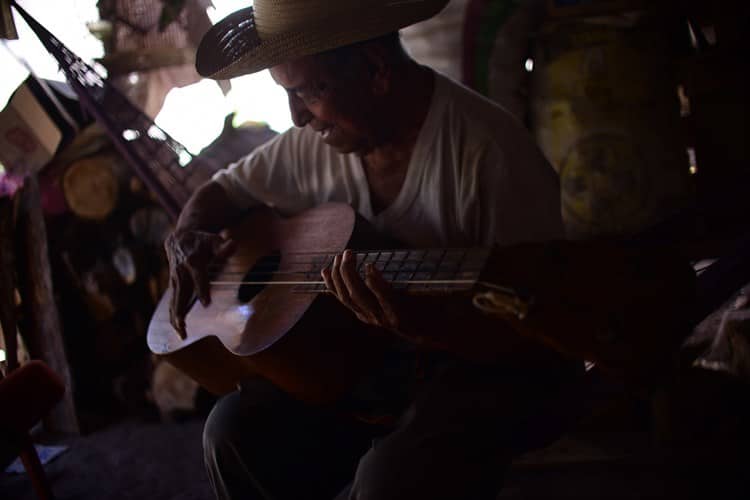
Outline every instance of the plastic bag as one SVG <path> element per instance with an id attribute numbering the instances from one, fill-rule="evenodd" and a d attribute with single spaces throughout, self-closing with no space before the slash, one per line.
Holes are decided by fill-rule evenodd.
<path id="1" fill-rule="evenodd" d="M 707 350 L 694 361 L 694 366 L 728 373 L 750 383 L 750 287 L 746 287 L 734 302 L 723 314 L 716 335 Z"/>

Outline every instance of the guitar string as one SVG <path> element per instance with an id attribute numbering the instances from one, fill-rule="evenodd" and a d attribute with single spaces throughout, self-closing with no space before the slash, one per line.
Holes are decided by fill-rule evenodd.
<path id="1" fill-rule="evenodd" d="M 449 276 L 456 276 L 460 274 L 464 281 L 471 276 L 479 276 L 482 269 L 452 269 L 448 270 L 432 269 L 421 269 L 400 268 L 398 269 L 380 269 L 381 274 L 386 276 L 393 275 L 403 275 L 407 274 L 413 277 L 420 274 L 420 281 L 435 281 L 439 279 L 443 281 L 455 281 L 458 277 L 451 280 L 444 280 Z M 236 276 L 241 276 L 246 279 L 243 281 L 232 281 L 235 283 L 242 284 L 257 283 L 249 280 L 256 276 L 267 278 L 281 276 L 303 276 L 320 275 L 321 270 L 316 269 L 314 270 L 295 270 L 259 271 L 224 271 L 218 274 L 217 277 L 230 278 Z M 364 275 L 364 271 L 360 267 L 357 271 L 359 275 Z M 386 278 L 387 282 L 393 280 Z M 429 275 L 428 279 L 425 275 Z"/>
<path id="2" fill-rule="evenodd" d="M 209 273 L 217 277 L 222 276 L 230 277 L 233 276 L 246 276 L 249 278 L 255 276 L 292 276 L 297 275 L 301 276 L 316 275 L 320 275 L 322 269 L 315 270 L 287 271 L 286 270 L 270 271 L 259 270 L 246 272 L 241 270 L 235 271 L 226 271 L 219 273 Z M 444 278 L 448 275 L 456 275 L 460 274 L 464 277 L 480 274 L 481 270 L 477 269 L 464 269 L 442 270 L 414 269 L 403 268 L 399 269 L 379 269 L 380 274 L 412 274 L 417 275 L 438 274 Z M 357 274 L 364 275 L 364 271 L 359 269 Z"/>
<path id="3" fill-rule="evenodd" d="M 315 269 L 311 270 L 281 270 L 269 271 L 259 270 L 255 271 L 233 270 L 224 270 L 216 275 L 245 275 L 249 276 L 258 275 L 262 276 L 267 275 L 292 275 L 297 274 L 306 275 L 314 273 L 320 273 L 323 269 Z M 422 274 L 434 272 L 445 274 L 446 273 L 477 273 L 481 272 L 481 268 L 473 269 L 468 268 L 456 269 L 417 269 L 409 268 L 389 269 L 377 269 L 382 273 L 408 273 L 412 272 Z M 361 273 L 362 269 L 357 270 Z"/>
<path id="4" fill-rule="evenodd" d="M 403 280 L 387 279 L 391 284 L 421 285 L 425 286 L 448 285 L 467 285 L 475 283 L 477 279 L 458 279 L 454 277 L 460 274 L 465 277 L 479 274 L 486 258 L 486 250 L 465 248 L 433 250 L 357 250 L 355 255 L 358 272 L 363 275 L 363 264 L 372 263 L 385 275 L 403 276 L 410 273 L 409 279 Z M 270 281 L 271 277 L 283 275 L 290 277 L 296 275 L 309 276 L 313 274 L 319 275 L 324 268 L 331 264 L 337 253 L 319 252 L 291 252 L 284 254 L 283 259 L 287 269 L 246 271 L 247 267 L 234 263 L 225 266 L 217 265 L 209 266 L 209 270 L 225 278 L 242 275 L 243 281 L 227 280 L 211 281 L 211 285 L 324 285 L 325 281 L 315 280 L 280 280 Z M 460 267 L 468 258 L 473 258 L 481 257 L 481 268 Z M 282 263 L 282 256 L 273 255 L 268 264 Z M 246 281 L 254 276 L 262 276 L 265 281 Z M 413 279 L 418 274 L 422 277 L 428 273 L 429 279 Z M 256 256 L 251 253 L 246 252 L 235 256 Z M 444 279 L 446 274 L 453 274 L 454 279 Z M 266 256 L 256 261 L 255 266 L 262 262 Z M 309 260 L 294 260 L 299 256 Z M 451 256 L 447 261 L 445 256 Z M 436 279 L 439 274 L 441 279 Z"/>
<path id="5" fill-rule="evenodd" d="M 256 269 L 321 269 L 332 264 L 331 262 L 312 262 L 310 263 L 282 263 L 282 265 L 276 265 L 265 263 L 257 263 L 254 265 L 246 265 L 238 263 L 234 263 L 223 266 L 209 266 L 207 270 L 216 271 L 226 271 L 243 270 L 250 271 Z M 455 269 L 459 268 L 480 269 L 484 267 L 483 264 L 470 264 L 458 265 L 452 262 L 444 262 L 440 264 L 432 262 L 418 262 L 414 261 L 406 262 L 390 261 L 379 261 L 377 262 L 356 262 L 357 266 L 361 267 L 365 264 L 371 264 L 381 267 L 391 267 L 420 269 L 433 268 Z"/>
<path id="6" fill-rule="evenodd" d="M 372 254 L 383 254 L 402 253 L 406 254 L 425 253 L 438 253 L 442 254 L 454 252 L 460 252 L 481 254 L 485 254 L 488 250 L 480 247 L 468 248 L 454 247 L 448 247 L 437 249 L 356 249 L 358 250 L 348 249 L 357 255 Z M 301 251 L 287 252 L 283 254 L 284 257 L 299 255 L 312 256 L 333 256 L 342 254 L 345 250 L 338 251 Z M 257 255 L 257 252 L 244 251 L 235 253 L 232 255 Z M 266 255 L 276 257 L 282 255 Z"/>
<path id="7" fill-rule="evenodd" d="M 441 266 L 459 267 L 453 264 L 459 261 L 443 261 L 405 260 L 401 261 L 395 260 L 387 261 L 383 260 L 381 261 L 358 261 L 357 265 L 361 266 L 364 263 L 371 263 L 377 265 L 381 265 L 396 264 L 402 267 L 407 266 L 414 266 L 418 267 L 423 266 Z M 308 261 L 296 261 L 292 262 L 279 262 L 288 268 L 294 266 L 315 266 L 328 265 L 332 262 Z M 236 269 L 247 269 L 253 266 L 234 262 L 224 265 L 219 265 L 213 264 L 209 266 L 209 270 Z M 271 268 L 273 263 L 256 261 L 255 265 L 265 265 Z M 477 262 L 474 267 L 484 267 Z"/>
<path id="8" fill-rule="evenodd" d="M 320 267 L 302 266 L 295 267 L 291 266 L 278 269 L 273 269 L 265 270 L 262 268 L 251 268 L 248 270 L 247 266 L 231 266 L 233 267 L 217 268 L 210 267 L 208 271 L 218 274 L 227 275 L 239 274 L 248 275 L 294 274 L 303 274 L 318 273 L 329 266 Z M 401 264 L 396 267 L 389 266 L 386 264 L 381 265 L 375 264 L 375 267 L 381 272 L 404 272 L 427 273 L 431 272 L 446 273 L 452 273 L 459 272 L 463 273 L 472 272 L 481 272 L 483 266 L 475 267 L 442 266 L 416 266 L 405 264 Z M 359 263 L 357 271 L 363 272 L 363 266 Z"/>
<path id="9" fill-rule="evenodd" d="M 435 285 L 450 285 L 454 284 L 473 285 L 477 285 L 502 292 L 508 294 L 517 295 L 518 292 L 512 288 L 502 286 L 492 283 L 480 280 L 459 280 L 413 281 L 404 280 L 402 281 L 391 281 L 390 283 L 412 284 Z M 260 285 L 284 285 L 291 286 L 296 284 L 309 285 L 326 285 L 323 281 L 307 281 L 303 282 L 248 282 L 244 283 L 240 282 L 211 282 L 211 284 L 222 285 L 235 285 L 239 284 Z M 219 288 L 211 292 L 222 294 L 237 294 L 235 290 L 224 288 Z"/>
<path id="10" fill-rule="evenodd" d="M 310 285 L 325 284 L 325 281 L 211 281 L 210 284 L 219 286 L 224 285 L 282 285 Z M 476 280 L 388 280 L 389 283 L 394 284 L 415 284 L 426 285 L 457 284 L 473 284 L 477 282 Z"/>
<path id="11" fill-rule="evenodd" d="M 482 260 L 486 257 L 486 251 L 482 249 L 457 249 L 425 250 L 356 250 L 355 257 L 359 260 L 371 261 L 420 262 L 441 262 L 445 260 L 446 255 L 451 256 L 454 261 L 457 256 L 459 261 L 464 261 L 466 257 L 476 257 Z M 343 252 L 290 252 L 283 255 L 272 255 L 258 256 L 257 253 L 249 252 L 236 253 L 231 256 L 235 259 L 241 257 L 259 257 L 259 261 L 271 258 L 275 261 L 282 262 L 291 262 L 303 264 L 319 264 L 321 260 L 314 260 L 315 257 L 333 260 L 333 258 L 344 253 Z M 305 260 L 294 259 L 298 256 L 313 257 L 313 259 Z"/>

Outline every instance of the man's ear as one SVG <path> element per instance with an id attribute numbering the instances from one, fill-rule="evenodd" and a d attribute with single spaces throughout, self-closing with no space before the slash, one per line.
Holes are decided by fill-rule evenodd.
<path id="1" fill-rule="evenodd" d="M 364 47 L 365 62 L 367 66 L 371 89 L 374 94 L 380 96 L 387 94 L 390 89 L 392 77 L 392 67 L 388 62 L 387 55 L 383 47 L 378 44 L 370 44 Z"/>

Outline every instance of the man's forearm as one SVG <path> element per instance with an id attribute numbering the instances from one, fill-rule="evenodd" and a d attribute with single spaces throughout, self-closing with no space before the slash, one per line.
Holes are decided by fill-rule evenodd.
<path id="1" fill-rule="evenodd" d="M 175 230 L 177 232 L 189 230 L 196 230 L 216 233 L 230 226 L 239 219 L 243 212 L 231 202 L 223 188 L 217 182 L 209 181 L 198 189 L 186 204 L 179 217 Z"/>

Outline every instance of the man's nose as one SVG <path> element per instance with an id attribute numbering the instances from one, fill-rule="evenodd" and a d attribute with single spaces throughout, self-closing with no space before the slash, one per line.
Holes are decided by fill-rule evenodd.
<path id="1" fill-rule="evenodd" d="M 307 108 L 302 100 L 292 92 L 293 93 L 289 93 L 289 105 L 293 122 L 296 127 L 303 127 L 312 120 L 312 115 Z"/>

